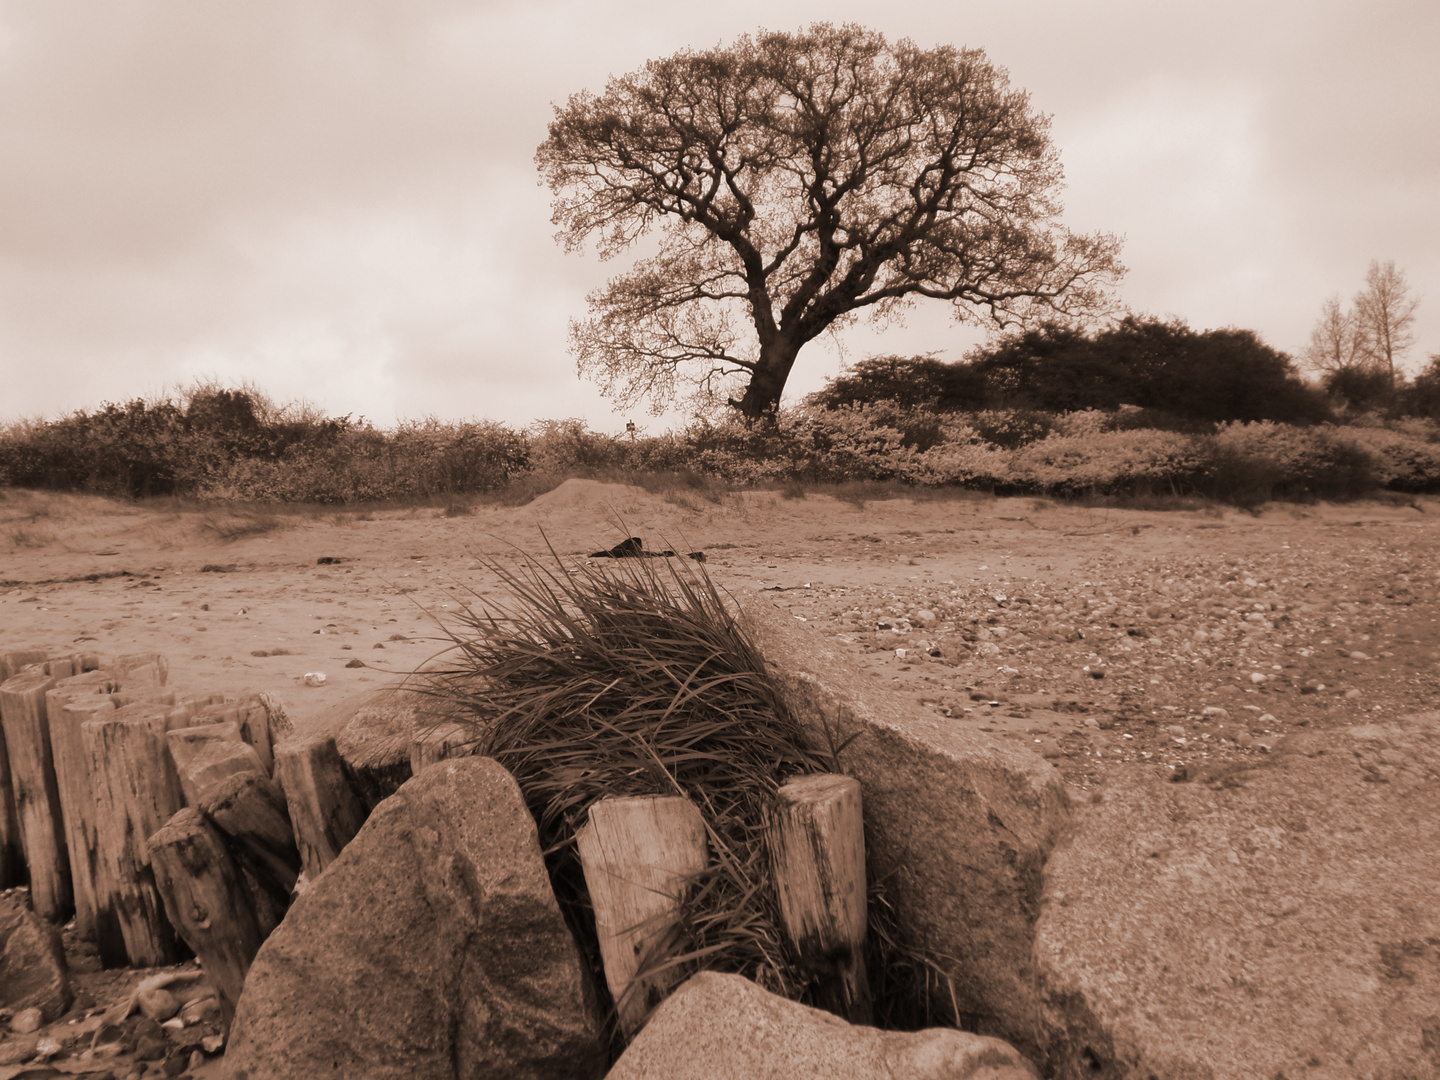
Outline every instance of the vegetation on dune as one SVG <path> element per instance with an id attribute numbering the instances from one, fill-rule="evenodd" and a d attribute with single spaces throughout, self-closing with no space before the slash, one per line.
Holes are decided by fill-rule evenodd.
<path id="1" fill-rule="evenodd" d="M 1273 498 L 1351 498 L 1379 488 L 1412 493 L 1440 491 L 1440 358 L 1412 380 L 1373 386 L 1373 372 L 1341 373 L 1330 396 L 1297 380 L 1284 357 L 1238 331 L 1195 333 L 1181 324 L 1130 319 L 1093 337 L 1050 326 L 950 365 L 925 357 L 868 359 L 798 406 L 751 425 L 733 416 L 657 435 L 607 436 L 576 420 L 548 420 L 520 429 L 489 421 L 411 421 L 389 430 L 299 406 L 276 407 L 256 390 L 198 386 L 177 397 L 128 403 L 0 429 L 0 485 L 131 497 L 174 496 L 211 502 L 355 504 L 427 500 L 460 515 L 480 500 L 520 504 L 573 476 L 636 482 L 686 501 L 716 501 L 727 486 L 888 485 L 911 490 L 967 489 L 1008 494 L 1071 496 L 1180 495 L 1251 505 Z M 1229 382 L 1195 374 L 1196 365 L 1230 371 Z"/>

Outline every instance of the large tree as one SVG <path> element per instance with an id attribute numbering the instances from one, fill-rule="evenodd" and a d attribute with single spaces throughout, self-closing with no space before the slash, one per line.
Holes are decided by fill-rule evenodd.
<path id="1" fill-rule="evenodd" d="M 618 255 L 659 225 L 658 248 L 589 296 L 590 315 L 570 328 L 579 367 L 622 405 L 646 396 L 658 412 L 687 381 L 707 396 L 743 387 L 735 406 L 752 419 L 775 407 L 802 346 L 863 314 L 883 319 L 920 297 L 951 301 L 960 319 L 985 319 L 1000 327 L 1092 313 L 1108 303 L 1106 288 L 1121 272 L 1116 237 L 1074 234 L 1057 223 L 1062 172 L 1047 120 L 979 49 L 921 48 L 906 39 L 893 44 L 859 26 L 819 24 L 799 33 L 761 33 L 706 52 L 682 52 L 610 81 L 603 94 L 579 93 L 557 108 L 536 163 L 555 196 L 553 220 L 571 251 L 593 236 L 603 259 Z"/>

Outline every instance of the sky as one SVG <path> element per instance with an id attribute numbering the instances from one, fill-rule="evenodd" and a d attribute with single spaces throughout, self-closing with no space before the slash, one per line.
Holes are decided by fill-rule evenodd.
<path id="1" fill-rule="evenodd" d="M 758 29 L 795 30 L 818 20 L 859 22 L 893 39 L 980 47 L 1050 116 L 1066 172 L 1065 225 L 1124 236 L 1121 302 L 1131 310 L 1208 328 L 1249 327 L 1278 350 L 1300 352 L 1327 296 L 1353 297 L 1371 259 L 1394 260 L 1420 299 L 1409 371 L 1440 350 L 1440 8 L 1434 0 L 970 0 L 681 3 L 396 0 L 0 0 L 0 423 L 171 393 L 198 380 L 254 385 L 278 402 L 300 401 L 388 426 L 400 420 L 583 418 L 602 431 L 633 421 L 652 432 L 680 418 L 614 411 L 567 353 L 568 321 L 586 314 L 585 296 L 624 265 L 559 246 L 533 159 L 557 104 L 677 50 L 709 48 Z M 867 355 L 929 353 L 954 361 L 984 337 L 942 303 L 914 308 L 903 326 L 859 326 L 802 351 L 786 397 L 798 397 Z"/>

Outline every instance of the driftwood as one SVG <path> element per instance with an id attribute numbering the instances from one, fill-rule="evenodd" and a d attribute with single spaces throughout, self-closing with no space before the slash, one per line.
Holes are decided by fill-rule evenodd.
<path id="1" fill-rule="evenodd" d="M 333 736 L 319 736 L 288 741 L 276 747 L 276 776 L 284 790 L 295 837 L 307 878 L 312 881 L 335 859 L 363 825 L 367 815 L 365 806 L 347 776 Z"/>
<path id="2" fill-rule="evenodd" d="M 197 808 L 182 808 L 148 840 L 148 851 L 158 888 L 171 922 L 202 963 L 207 976 L 216 989 L 227 1032 L 249 968 L 264 939 L 240 872 L 217 831 Z"/>
<path id="3" fill-rule="evenodd" d="M 177 961 L 181 954 L 152 875 L 145 842 L 182 807 L 181 791 L 165 741 L 165 705 L 156 704 L 126 705 L 104 718 L 81 723 L 81 734 L 95 793 L 99 857 L 96 866 L 97 943 L 106 965 L 159 966 Z"/>
<path id="4" fill-rule="evenodd" d="M 69 860 L 47 721 L 46 694 L 55 684 L 55 679 L 38 669 L 27 669 L 0 684 L 0 723 L 5 735 L 16 816 L 30 877 L 31 903 L 36 913 L 53 922 L 64 922 L 74 908 Z"/>
<path id="5" fill-rule="evenodd" d="M 653 797 L 604 798 L 591 807 L 588 822 L 577 835 L 577 846 L 593 908 L 606 980 L 614 999 L 621 1028 L 627 1037 L 633 1035 L 683 974 L 675 967 L 642 976 L 642 968 L 658 958 L 678 919 L 680 901 L 691 880 L 705 869 L 707 862 L 706 832 L 700 811 L 684 797 Z"/>
<path id="6" fill-rule="evenodd" d="M 872 1008 L 864 960 L 867 920 L 865 863 L 860 783 L 852 777 L 829 774 L 796 777 L 780 787 L 777 811 L 768 831 L 774 879 L 784 928 L 803 963 L 818 975 L 817 1004 L 853 1023 L 870 1024 Z"/>

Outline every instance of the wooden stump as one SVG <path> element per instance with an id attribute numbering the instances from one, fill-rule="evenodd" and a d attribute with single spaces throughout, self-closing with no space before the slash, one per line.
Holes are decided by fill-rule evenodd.
<path id="1" fill-rule="evenodd" d="M 45 694 L 56 684 L 54 679 L 37 670 L 14 675 L 0 686 L 0 723 L 5 735 L 16 815 L 29 872 L 32 905 L 36 913 L 53 922 L 64 923 L 73 909 L 71 875 L 49 733 Z"/>
<path id="2" fill-rule="evenodd" d="M 108 694 L 98 692 L 107 684 L 99 681 L 88 687 L 72 686 L 78 679 L 69 679 L 50 691 L 47 697 L 50 737 L 72 877 L 77 932 L 83 939 L 95 941 L 97 932 L 95 876 L 99 857 L 94 788 L 80 726 L 89 720 L 102 719 L 116 710 Z"/>
<path id="3" fill-rule="evenodd" d="M 173 759 L 186 804 L 199 805 L 209 790 L 225 778 L 239 773 L 252 771 L 264 774 L 264 766 L 255 751 L 241 739 L 238 723 L 231 722 L 206 724 L 170 730 L 166 735 L 166 741 Z"/>
<path id="4" fill-rule="evenodd" d="M 147 682 L 157 686 L 164 686 L 168 678 L 168 660 L 161 654 L 155 653 L 126 654 L 116 658 L 112 666 L 124 673 L 128 680 L 133 683 Z"/>
<path id="5" fill-rule="evenodd" d="M 774 878 L 784 927 L 803 964 L 817 974 L 818 1005 L 856 1024 L 870 1024 L 872 1011 L 864 958 L 867 921 L 866 877 L 860 783 L 852 777 L 829 774 L 796 777 L 780 787 L 778 808 L 768 832 Z"/>
<path id="6" fill-rule="evenodd" d="M 312 881 L 335 859 L 364 823 L 368 812 L 347 776 L 333 736 L 319 736 L 282 743 L 276 749 L 276 775 L 284 790 L 305 874 Z"/>
<path id="7" fill-rule="evenodd" d="M 294 888 L 301 868 L 301 861 L 288 813 L 284 794 L 275 782 L 259 773 L 248 772 L 229 777 L 215 785 L 198 805 L 200 809 L 225 837 L 232 852 L 240 863 L 247 865 L 261 883 L 286 901 Z"/>
<path id="8" fill-rule="evenodd" d="M 33 664 L 43 664 L 49 657 L 49 651 L 38 649 L 28 649 L 8 652 L 0 655 L 0 684 L 21 672 L 26 667 Z"/>
<path id="9" fill-rule="evenodd" d="M 8 751 L 2 726 L 0 726 L 0 889 L 5 889 L 20 883 L 25 879 L 25 864 L 21 831 L 17 815 L 9 763 Z"/>
<path id="10" fill-rule="evenodd" d="M 261 700 L 254 694 L 240 700 L 214 703 L 196 713 L 192 725 L 199 725 L 213 723 L 236 723 L 241 739 L 255 750 L 267 775 L 274 775 L 274 757 L 268 710 Z"/>
<path id="11" fill-rule="evenodd" d="M 263 941 L 242 875 L 215 829 L 196 808 L 183 808 L 148 839 L 148 852 L 157 885 L 171 922 L 199 959 L 218 996 L 224 1025 L 227 1033 L 249 968 Z"/>
<path id="12" fill-rule="evenodd" d="M 100 854 L 96 867 L 97 943 L 107 967 L 127 963 L 140 967 L 160 966 L 180 959 L 180 950 L 154 881 L 145 842 L 182 807 L 181 791 L 165 741 L 165 705 L 130 705 L 102 718 L 81 723 L 81 733 L 96 800 L 97 836 Z"/>
<path id="13" fill-rule="evenodd" d="M 586 884 L 592 901 L 606 980 L 614 999 L 621 1030 L 631 1037 L 684 974 L 676 967 L 647 976 L 640 972 L 663 958 L 664 947 L 678 920 L 680 900 L 691 882 L 707 865 L 706 831 L 700 811 L 684 797 L 655 797 L 604 798 L 591 807 L 588 822 L 576 838 Z"/>

